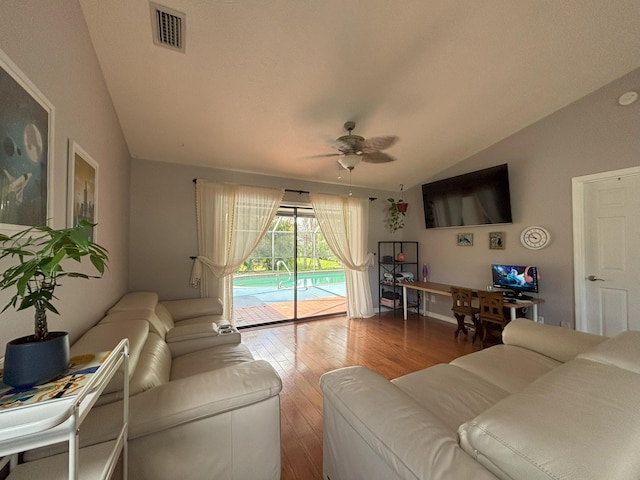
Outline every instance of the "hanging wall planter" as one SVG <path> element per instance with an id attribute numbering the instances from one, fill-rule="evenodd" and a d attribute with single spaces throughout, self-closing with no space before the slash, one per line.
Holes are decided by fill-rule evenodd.
<path id="1" fill-rule="evenodd" d="M 389 205 L 387 211 L 386 226 L 388 230 L 392 233 L 404 227 L 404 219 L 406 211 L 406 204 L 404 204 L 404 211 L 401 211 L 398 207 L 398 203 L 392 198 L 388 198 Z"/>
<path id="2" fill-rule="evenodd" d="M 403 201 L 400 201 L 396 203 L 396 207 L 399 213 L 406 213 L 408 207 L 408 203 L 407 203 Z"/>
<path id="3" fill-rule="evenodd" d="M 389 205 L 387 210 L 386 227 L 392 233 L 404 227 L 404 218 L 409 204 L 405 202 L 403 198 L 403 186 L 401 183 L 401 196 L 397 201 L 393 198 L 388 198 Z"/>

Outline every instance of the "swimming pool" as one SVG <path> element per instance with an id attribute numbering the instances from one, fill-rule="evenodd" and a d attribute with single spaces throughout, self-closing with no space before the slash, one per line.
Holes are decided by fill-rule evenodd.
<path id="1" fill-rule="evenodd" d="M 287 273 L 271 273 L 238 275 L 234 276 L 233 291 L 235 308 L 251 307 L 293 301 L 295 292 L 298 301 L 346 297 L 346 290 L 345 275 L 343 270 L 328 270 L 326 271 L 302 272 L 298 275 L 297 289 L 293 290 L 293 282 Z"/>
<path id="2" fill-rule="evenodd" d="M 286 272 L 277 273 L 269 272 L 270 273 L 235 274 L 234 279 L 233 286 L 240 288 L 246 287 L 249 288 L 293 288 L 293 276 Z M 340 284 L 345 284 L 345 274 L 344 270 L 327 270 L 325 271 L 308 271 L 298 272 L 297 279 L 297 288 L 324 286 Z"/>

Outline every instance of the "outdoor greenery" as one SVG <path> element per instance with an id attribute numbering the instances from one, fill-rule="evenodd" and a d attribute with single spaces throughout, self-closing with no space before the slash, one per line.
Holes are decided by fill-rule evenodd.
<path id="1" fill-rule="evenodd" d="M 239 269 L 238 273 L 293 271 L 293 251 L 294 219 L 290 217 L 276 217 L 272 223 L 269 230 L 257 248 Z M 298 262 L 297 267 L 298 271 L 306 271 L 336 269 L 342 268 L 341 264 L 331 251 L 319 229 L 315 218 L 309 217 L 298 217 L 297 222 L 297 240 Z"/>

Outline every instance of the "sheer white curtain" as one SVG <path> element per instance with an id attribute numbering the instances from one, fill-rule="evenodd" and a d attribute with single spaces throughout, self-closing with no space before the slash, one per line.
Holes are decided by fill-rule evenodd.
<path id="1" fill-rule="evenodd" d="M 369 200 L 350 197 L 343 197 L 311 193 L 310 199 L 321 230 L 330 248 L 345 266 L 345 274 L 348 310 L 348 317 L 353 318 L 364 318 L 373 316 L 374 312 L 369 279 L 367 270 L 372 265 L 373 254 L 367 251 L 368 220 Z"/>
<path id="2" fill-rule="evenodd" d="M 224 307 L 224 314 L 226 319 L 233 322 L 233 274 L 259 244 L 276 214 L 284 195 L 284 189 L 271 189 L 230 184 L 220 184 L 196 180 L 196 208 L 198 239 L 198 255 L 194 262 L 191 279 L 192 286 L 200 285 L 200 293 L 202 297 L 216 296 L 222 299 Z M 216 286 L 212 279 L 211 274 L 219 279 Z"/>

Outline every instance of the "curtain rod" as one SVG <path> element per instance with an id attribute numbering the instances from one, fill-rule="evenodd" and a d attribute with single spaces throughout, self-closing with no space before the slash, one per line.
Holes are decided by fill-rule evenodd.
<path id="1" fill-rule="evenodd" d="M 310 193 L 309 191 L 290 189 L 285 189 L 285 192 L 288 192 L 302 194 L 308 194 Z M 369 200 L 372 201 L 376 200 L 378 198 L 374 197 L 369 197 Z"/>
<path id="2" fill-rule="evenodd" d="M 309 191 L 292 189 L 286 189 L 285 187 L 284 191 L 286 192 L 302 194 L 307 194 L 311 193 Z M 373 201 L 378 199 L 375 197 L 369 197 L 369 201 Z M 193 182 L 196 183 L 198 179 L 194 177 Z"/>

